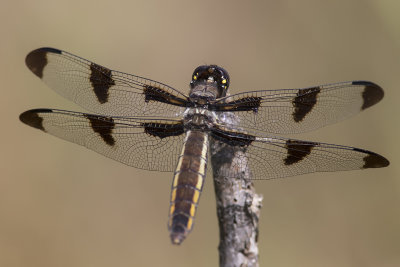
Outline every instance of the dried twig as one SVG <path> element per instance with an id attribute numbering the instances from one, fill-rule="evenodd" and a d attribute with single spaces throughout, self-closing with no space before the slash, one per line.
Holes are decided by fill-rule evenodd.
<path id="1" fill-rule="evenodd" d="M 213 170 L 214 182 L 217 204 L 217 210 L 220 232 L 220 239 L 219 250 L 220 266 L 258 266 L 258 248 L 257 244 L 258 236 L 258 224 L 262 199 L 261 195 L 256 194 L 251 178 L 251 173 L 244 155 L 246 147 L 234 147 L 217 140 L 211 140 L 211 161 Z M 236 173 L 234 178 L 227 174 Z M 238 172 L 237 168 L 241 169 Z"/>

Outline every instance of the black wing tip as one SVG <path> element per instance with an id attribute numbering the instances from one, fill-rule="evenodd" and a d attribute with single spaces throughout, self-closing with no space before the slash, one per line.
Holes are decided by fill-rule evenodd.
<path id="1" fill-rule="evenodd" d="M 366 156 L 362 159 L 364 160 L 364 164 L 362 167 L 362 169 L 371 168 L 381 168 L 389 166 L 390 164 L 389 160 L 388 160 L 384 157 L 374 152 L 369 151 L 361 149 L 356 148 L 352 148 L 356 151 L 366 154 Z"/>
<path id="2" fill-rule="evenodd" d="M 47 64 L 47 56 L 46 58 L 47 53 L 51 53 L 60 54 L 62 53 L 62 51 L 54 48 L 47 47 L 43 47 L 32 51 L 26 56 L 25 61 L 25 62 L 27 66 L 34 74 L 40 78 L 44 77 L 43 76 L 43 70 L 44 68 Z"/>
<path id="3" fill-rule="evenodd" d="M 61 54 L 62 52 L 63 51 L 55 48 L 49 47 L 42 47 L 37 49 L 36 49 L 30 52 L 27 57 L 31 54 L 40 53 L 45 53 L 49 52 L 50 53 Z"/>
<path id="4" fill-rule="evenodd" d="M 43 131 L 45 131 L 44 127 L 43 126 L 43 119 L 44 118 L 40 117 L 39 113 L 48 113 L 53 112 L 52 110 L 48 109 L 32 109 L 34 110 L 29 110 L 22 113 L 21 113 L 19 117 L 20 121 L 34 128 L 39 129 Z"/>
<path id="5" fill-rule="evenodd" d="M 379 102 L 379 101 L 383 99 L 384 95 L 384 92 L 382 88 L 378 85 L 372 82 L 366 81 L 355 81 L 351 83 L 354 85 L 360 85 L 365 87 L 365 88 L 362 94 L 363 100 L 363 104 L 361 108 L 363 110 L 372 106 Z"/>

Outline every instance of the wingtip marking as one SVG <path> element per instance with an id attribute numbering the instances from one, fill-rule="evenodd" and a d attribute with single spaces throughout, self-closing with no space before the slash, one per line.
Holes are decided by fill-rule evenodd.
<path id="1" fill-rule="evenodd" d="M 389 166 L 390 162 L 384 157 L 376 153 L 369 151 L 357 148 L 353 148 L 355 151 L 366 154 L 364 158 L 363 157 L 364 163 L 364 165 L 360 167 L 363 169 L 372 168 L 380 168 Z"/>
<path id="2" fill-rule="evenodd" d="M 382 88 L 378 85 L 374 83 L 370 82 L 363 82 L 359 81 L 361 82 L 353 82 L 353 85 L 361 85 L 365 86 L 365 88 L 362 94 L 363 100 L 363 104 L 361 108 L 361 110 L 363 110 L 372 106 L 381 101 L 384 96 L 384 92 Z"/>
<path id="3" fill-rule="evenodd" d="M 48 62 L 47 55 L 49 53 L 61 54 L 63 52 L 60 50 L 56 49 L 47 47 L 43 47 L 32 51 L 26 56 L 25 61 L 26 64 L 29 69 L 37 76 L 41 79 L 43 78 L 43 71 L 46 66 Z"/>
<path id="4" fill-rule="evenodd" d="M 34 128 L 41 130 L 45 132 L 45 128 L 43 126 L 43 118 L 39 116 L 38 112 L 40 111 L 38 110 L 30 110 L 23 112 L 19 117 L 20 121 Z"/>

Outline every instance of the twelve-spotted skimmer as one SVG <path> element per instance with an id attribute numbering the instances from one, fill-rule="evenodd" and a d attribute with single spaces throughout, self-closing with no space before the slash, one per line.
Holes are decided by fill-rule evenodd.
<path id="1" fill-rule="evenodd" d="M 115 160 L 140 169 L 174 172 L 170 203 L 169 221 L 168 226 L 173 244 L 180 244 L 192 229 L 195 213 L 206 175 L 210 141 L 218 141 L 229 147 L 241 147 L 236 164 L 245 164 L 250 170 L 253 179 L 267 179 L 291 176 L 314 172 L 335 171 L 385 167 L 389 165 L 389 161 L 376 153 L 357 148 L 277 137 L 270 134 L 284 134 L 305 132 L 345 119 L 379 102 L 384 96 L 383 90 L 376 84 L 365 81 L 346 82 L 300 89 L 266 90 L 227 95 L 230 79 L 228 73 L 222 68 L 215 65 L 200 66 L 194 70 L 188 96 L 167 85 L 145 78 L 112 70 L 61 50 L 50 48 L 40 48 L 29 53 L 26 58 L 26 64 L 30 70 L 58 93 L 96 114 L 90 114 L 54 109 L 33 109 L 20 114 L 20 119 L 23 123 L 58 137 L 86 147 Z M 237 177 L 243 169 L 238 166 L 231 166 L 228 177 Z"/>

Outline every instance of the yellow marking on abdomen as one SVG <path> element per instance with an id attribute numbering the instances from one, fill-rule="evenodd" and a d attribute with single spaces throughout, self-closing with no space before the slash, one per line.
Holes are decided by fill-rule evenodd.
<path id="1" fill-rule="evenodd" d="M 193 217 L 194 217 L 196 209 L 196 205 L 195 204 L 191 204 L 190 212 L 190 216 Z"/>
<path id="2" fill-rule="evenodd" d="M 192 198 L 192 202 L 196 204 L 197 204 L 199 199 L 200 193 L 198 190 L 194 190 L 194 194 Z"/>
<path id="3" fill-rule="evenodd" d="M 203 177 L 202 175 L 198 175 L 197 183 L 196 185 L 196 189 L 201 191 L 202 189 L 203 181 Z"/>
<path id="4" fill-rule="evenodd" d="M 175 209 L 175 204 L 173 204 L 175 203 L 171 204 L 170 209 L 170 215 L 172 215 Z"/>
<path id="5" fill-rule="evenodd" d="M 182 162 L 184 153 L 185 152 L 185 148 L 186 140 L 185 140 L 184 144 L 183 144 L 181 152 L 179 158 L 178 163 L 176 169 L 177 170 L 179 170 L 181 167 Z"/>
<path id="6" fill-rule="evenodd" d="M 206 165 L 206 160 L 202 158 L 200 158 L 200 163 L 198 173 L 202 174 L 200 175 L 205 175 Z"/>
<path id="7" fill-rule="evenodd" d="M 206 159 L 207 158 L 208 144 L 208 135 L 206 134 L 205 133 L 204 138 L 202 150 L 202 154 L 201 155 L 203 159 Z"/>
<path id="8" fill-rule="evenodd" d="M 176 197 L 176 193 L 177 189 L 175 187 L 172 191 L 171 198 L 171 202 L 174 202 Z"/>
<path id="9" fill-rule="evenodd" d="M 179 172 L 175 174 L 173 180 L 173 188 L 177 187 L 178 183 L 179 177 L 180 172 Z"/>
<path id="10" fill-rule="evenodd" d="M 191 218 L 188 218 L 187 226 L 187 230 L 190 231 L 192 227 L 193 222 L 193 218 L 189 217 Z"/>

